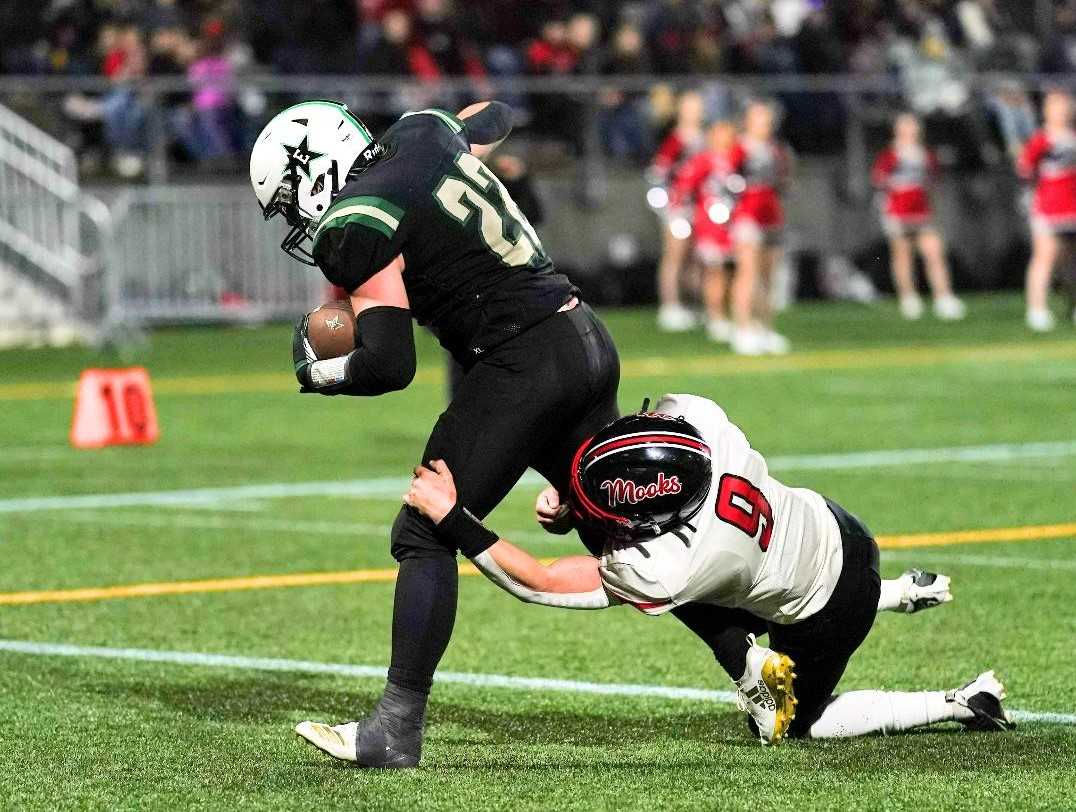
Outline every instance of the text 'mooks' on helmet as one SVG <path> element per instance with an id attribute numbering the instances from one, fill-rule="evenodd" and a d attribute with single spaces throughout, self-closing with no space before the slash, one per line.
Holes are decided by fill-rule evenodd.
<path id="1" fill-rule="evenodd" d="M 288 107 L 269 121 L 257 138 L 250 157 L 250 179 L 266 220 L 281 214 L 291 228 L 280 247 L 289 255 L 307 264 L 313 264 L 309 245 L 316 225 L 353 170 L 359 170 L 375 160 L 380 151 L 366 127 L 341 102 L 310 100 Z"/>
<path id="2" fill-rule="evenodd" d="M 570 487 L 570 504 L 578 522 L 619 540 L 636 540 L 658 536 L 686 522 L 699 510 L 708 493 L 711 482 L 711 452 L 698 430 L 680 417 L 646 412 L 619 418 L 583 444 L 577 451 L 572 464 Z"/>

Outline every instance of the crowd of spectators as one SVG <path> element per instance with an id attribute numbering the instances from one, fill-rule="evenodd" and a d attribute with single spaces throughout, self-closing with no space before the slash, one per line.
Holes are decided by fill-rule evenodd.
<path id="1" fill-rule="evenodd" d="M 107 148 L 117 172 L 138 175 L 149 141 L 149 112 L 136 80 L 144 76 L 187 76 L 191 90 L 167 95 L 162 122 L 176 156 L 211 164 L 237 157 L 266 114 L 267 99 L 240 90 L 244 72 L 411 77 L 419 89 L 385 91 L 360 98 L 364 111 L 384 121 L 415 103 L 466 103 L 464 95 L 482 96 L 491 76 L 697 76 L 701 82 L 742 74 L 891 74 L 899 79 L 904 103 L 925 118 L 940 117 L 966 135 L 960 142 L 973 151 L 988 114 L 1002 128 L 1024 128 L 1022 89 L 1008 85 L 984 97 L 969 79 L 977 70 L 1068 72 L 1076 70 L 1076 0 L 1053 0 L 1052 35 L 1035 37 L 1034 3 L 1015 0 L 529 0 L 63 0 L 41 0 L 35 3 L 0 3 L 0 73 L 100 75 L 111 81 L 108 93 L 69 96 L 63 109 L 90 142 L 96 136 Z M 580 148 L 584 107 L 595 110 L 603 149 L 617 158 L 643 163 L 672 114 L 672 103 L 657 89 L 618 90 L 612 80 L 608 90 L 582 100 L 557 94 L 519 94 L 511 99 L 534 130 Z M 799 148 L 809 150 L 842 137 L 844 109 L 836 95 L 782 94 L 789 139 Z M 469 77 L 472 92 L 448 97 L 436 88 L 441 77 Z"/>

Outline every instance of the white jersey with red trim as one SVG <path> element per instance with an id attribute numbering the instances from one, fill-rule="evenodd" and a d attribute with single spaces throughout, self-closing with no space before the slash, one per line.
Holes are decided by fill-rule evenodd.
<path id="1" fill-rule="evenodd" d="M 711 450 L 713 481 L 706 501 L 687 527 L 636 544 L 609 544 L 601 560 L 600 573 L 607 590 L 649 614 L 661 614 L 679 605 L 696 602 L 743 609 L 773 623 L 788 624 L 806 619 L 824 607 L 834 589 L 842 569 L 842 542 L 836 521 L 820 494 L 807 489 L 788 487 L 769 476 L 765 459 L 750 446 L 744 434 L 713 401 L 692 395 L 665 395 L 656 411 L 682 417 L 699 431 Z"/>

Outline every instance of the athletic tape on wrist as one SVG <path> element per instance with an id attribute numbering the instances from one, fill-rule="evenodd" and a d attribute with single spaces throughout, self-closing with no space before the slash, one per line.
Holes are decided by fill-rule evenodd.
<path id="1" fill-rule="evenodd" d="M 469 558 L 473 558 L 486 550 L 498 541 L 498 536 L 483 525 L 480 520 L 458 502 L 436 527 L 437 534 L 444 541 L 450 544 Z"/>
<path id="2" fill-rule="evenodd" d="M 346 381 L 348 364 L 350 358 L 350 354 L 340 357 L 313 362 L 309 367 L 311 380 L 314 387 L 319 388 L 338 385 Z"/>

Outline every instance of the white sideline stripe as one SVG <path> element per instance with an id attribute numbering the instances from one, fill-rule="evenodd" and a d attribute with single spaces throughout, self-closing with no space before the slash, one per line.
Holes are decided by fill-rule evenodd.
<path id="1" fill-rule="evenodd" d="M 128 648 L 95 647 L 13 640 L 0 640 L 0 651 L 29 655 L 113 659 L 174 664 L 203 667 L 215 667 L 293 673 L 327 674 L 346 677 L 384 679 L 388 673 L 385 667 L 298 660 Z M 437 683 L 554 692 L 593 694 L 611 696 L 636 696 L 730 704 L 735 703 L 735 692 L 717 690 L 638 684 L 600 683 L 575 680 L 439 671 L 434 679 Z M 1076 726 L 1076 714 L 1014 710 L 1009 712 L 1016 721 Z"/>
<path id="2" fill-rule="evenodd" d="M 0 499 L 0 514 L 55 510 L 90 509 L 137 506 L 202 505 L 234 501 L 312 496 L 365 498 L 369 499 L 398 498 L 406 488 L 410 480 L 402 477 L 262 484 L 181 490 Z M 1033 458 L 1054 458 L 1076 455 L 1076 441 L 1064 441 L 913 449 L 880 450 L 848 453 L 773 456 L 769 458 L 769 468 L 778 471 L 835 470 L 953 462 L 1000 462 Z M 529 471 L 519 483 L 526 486 L 544 483 L 544 478 Z"/>

